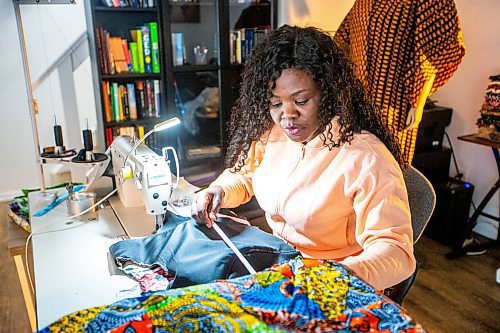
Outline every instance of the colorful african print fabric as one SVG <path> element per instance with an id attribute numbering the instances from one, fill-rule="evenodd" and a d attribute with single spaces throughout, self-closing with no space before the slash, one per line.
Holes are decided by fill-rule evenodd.
<path id="1" fill-rule="evenodd" d="M 420 94 L 430 77 L 434 77 L 430 93 L 434 92 L 448 81 L 457 69 L 465 52 L 457 11 L 453 0 L 405 0 L 401 1 L 387 0 L 357 0 L 335 34 L 334 39 L 347 50 L 355 66 L 356 73 L 365 86 L 375 103 L 382 108 L 385 120 L 391 131 L 398 137 L 405 157 L 410 164 L 413 155 L 417 133 L 416 129 L 405 130 L 407 117 L 411 108 L 416 108 Z"/>
<path id="2" fill-rule="evenodd" d="M 406 314 L 404 310 L 333 261 L 313 260 L 297 258 L 255 274 L 194 286 L 152 293 L 144 296 L 122 300 L 108 306 L 92 308 L 68 315 L 41 330 L 40 332 L 168 332 L 367 332 L 424 332 L 423 328 Z"/>

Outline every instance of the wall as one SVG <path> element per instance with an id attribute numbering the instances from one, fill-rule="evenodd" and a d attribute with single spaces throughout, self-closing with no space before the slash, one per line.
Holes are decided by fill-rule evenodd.
<path id="1" fill-rule="evenodd" d="M 14 8 L 12 1 L 0 1 L 0 28 L 4 35 L 0 42 L 1 55 L 0 68 L 2 75 L 0 82 L 0 98 L 2 102 L 0 109 L 2 120 L 0 124 L 0 151 L 2 155 L 0 200 L 8 199 L 18 194 L 21 188 L 39 187 L 39 183 L 35 161 L 35 151 L 23 68 L 21 51 Z M 63 129 L 64 144 L 69 148 L 81 148 L 81 128 L 86 126 L 85 119 L 89 120 L 89 128 L 95 130 L 96 116 L 94 98 L 94 90 L 90 73 L 90 62 L 86 59 L 78 59 L 74 56 L 65 61 L 59 68 L 69 69 L 69 73 L 58 70 L 52 73 L 33 93 L 38 102 L 40 112 L 37 120 L 41 147 L 54 145 L 53 131 L 54 115 Z M 21 15 L 27 48 L 31 79 L 32 83 L 68 49 L 71 44 L 86 32 L 86 28 L 83 1 L 76 5 L 21 5 Z M 59 181 L 55 175 L 69 172 L 68 168 L 58 165 L 44 166 L 47 186 Z M 74 85 L 75 89 L 67 88 Z"/>
<path id="2" fill-rule="evenodd" d="M 317 0 L 288 0 L 286 1 L 279 1 L 278 21 L 280 26 L 281 25 L 286 23 L 295 25 L 304 26 L 309 25 L 319 27 L 329 32 L 334 33 L 352 6 L 355 0 L 337 0 L 333 1 Z"/>
<path id="3" fill-rule="evenodd" d="M 2 73 L 2 80 L 0 80 L 0 113 L 2 121 L 0 121 L 0 153 L 2 157 L 0 177 L 1 191 L 0 198 L 6 198 L 15 193 L 22 187 L 32 187 L 38 185 L 34 155 L 34 151 L 26 91 L 17 29 L 13 3 L 9 1 L 0 1 L 0 31 L 3 31 L 3 36 L 0 40 L 1 57 L 0 66 L 0 73 Z"/>
<path id="4" fill-rule="evenodd" d="M 464 175 L 465 180 L 475 185 L 473 201 L 477 206 L 483 197 L 498 178 L 496 163 L 490 148 L 457 140 L 457 136 L 476 132 L 476 120 L 479 116 L 479 109 L 482 103 L 489 75 L 500 74 L 500 26 L 497 21 L 500 14 L 500 0 L 455 0 L 457 8 L 460 17 L 464 40 L 467 48 L 466 55 L 456 74 L 437 92 L 430 96 L 441 105 L 453 108 L 452 122 L 447 130 L 451 140 L 460 170 Z M 292 0 L 280 3 L 281 7 L 279 20 L 280 24 L 314 25 L 329 31 L 335 31 L 354 2 L 353 0 L 324 1 L 319 0 Z M 498 232 L 498 223 L 486 218 L 480 217 L 479 222 L 474 230 L 488 237 L 495 238 Z M 499 216 L 499 194 L 498 191 L 484 210 L 495 216 Z M 456 172 L 452 164 L 450 168 L 450 173 L 453 177 Z"/>

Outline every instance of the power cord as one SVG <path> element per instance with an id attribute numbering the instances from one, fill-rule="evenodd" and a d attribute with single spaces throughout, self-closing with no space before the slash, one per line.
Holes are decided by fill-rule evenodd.
<path id="1" fill-rule="evenodd" d="M 457 179 L 461 180 L 463 176 L 463 173 L 460 172 L 456 158 L 452 143 L 449 136 L 447 132 L 445 131 L 444 133 L 450 146 L 451 152 L 451 154 L 453 158 L 455 169 L 457 173 L 454 178 Z"/>

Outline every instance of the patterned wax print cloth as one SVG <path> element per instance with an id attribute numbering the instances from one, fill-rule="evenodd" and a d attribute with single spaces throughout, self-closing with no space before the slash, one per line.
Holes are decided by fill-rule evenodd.
<path id="1" fill-rule="evenodd" d="M 87 309 L 70 314 L 44 328 L 39 332 L 125 332 L 129 333 L 138 332 L 424 332 L 423 328 L 417 323 L 400 307 L 333 261 L 303 259 L 299 257 L 255 274 L 211 283 L 151 293 L 140 297 L 125 299 L 109 305 Z"/>

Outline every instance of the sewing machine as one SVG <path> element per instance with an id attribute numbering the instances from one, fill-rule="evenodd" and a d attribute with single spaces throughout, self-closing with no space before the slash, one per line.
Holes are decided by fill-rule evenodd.
<path id="1" fill-rule="evenodd" d="M 113 142 L 110 147 L 111 162 L 115 176 L 119 197 L 124 207 L 136 207 L 144 205 L 147 214 L 154 216 L 156 229 L 160 228 L 172 193 L 173 189 L 177 187 L 180 179 L 177 175 L 175 183 L 173 181 L 173 176 L 170 170 L 170 161 L 168 158 L 168 151 L 172 151 L 176 165 L 176 170 L 180 170 L 175 149 L 172 147 L 163 147 L 161 156 L 153 152 L 150 148 L 143 144 L 138 144 L 127 136 L 119 136 Z"/>
<path id="2" fill-rule="evenodd" d="M 176 152 L 173 147 L 163 147 L 161 156 L 155 153 L 142 142 L 153 133 L 165 130 L 180 123 L 178 118 L 174 117 L 156 125 L 139 140 L 135 140 L 128 136 L 120 136 L 116 137 L 106 152 L 111 157 L 94 169 L 88 183 L 86 191 L 91 191 L 95 182 L 103 175 L 111 161 L 120 200 L 124 208 L 145 206 L 145 210 L 148 215 L 153 215 L 155 220 L 155 229 L 157 230 L 161 227 L 173 189 L 177 188 L 179 181 L 178 175 L 174 184 L 170 170 L 170 162 L 167 152 L 171 152 L 176 164 L 176 171 L 179 172 L 179 164 Z"/>

